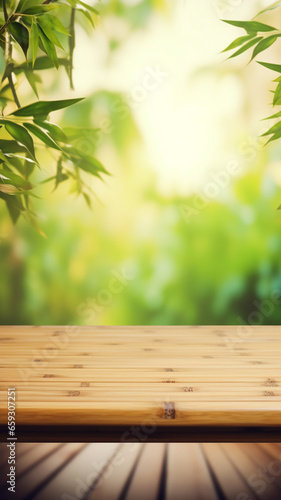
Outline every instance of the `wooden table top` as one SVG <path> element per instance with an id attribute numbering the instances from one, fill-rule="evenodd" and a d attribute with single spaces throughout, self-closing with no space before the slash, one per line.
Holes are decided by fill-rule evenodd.
<path id="1" fill-rule="evenodd" d="M 281 427 L 281 327 L 254 326 L 204 327 L 169 326 L 83 327 L 61 326 L 57 327 L 13 326 L 1 326 L 0 331 L 0 424 L 5 427 L 7 420 L 7 390 L 13 386 L 16 390 L 16 424 L 20 426 L 61 426 L 65 425 L 86 426 L 122 426 L 139 425 L 151 432 L 155 427 L 204 426 L 210 427 L 231 426 L 246 426 Z"/>

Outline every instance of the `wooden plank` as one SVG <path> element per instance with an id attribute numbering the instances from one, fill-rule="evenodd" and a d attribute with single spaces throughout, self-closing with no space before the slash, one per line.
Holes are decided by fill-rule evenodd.
<path id="1" fill-rule="evenodd" d="M 259 447 L 261 447 L 267 454 L 273 460 L 277 460 L 281 462 L 281 447 L 280 443 L 279 445 L 275 443 L 259 443 Z"/>
<path id="2" fill-rule="evenodd" d="M 77 443 L 68 443 L 70 444 L 59 445 L 53 454 L 46 453 L 44 460 L 42 460 L 38 463 L 33 464 L 33 468 L 19 478 L 17 476 L 17 482 L 16 487 L 20 494 L 21 500 L 28 499 L 42 489 L 46 483 L 53 479 L 58 473 L 59 475 L 61 469 L 78 454 L 85 445 Z"/>
<path id="3" fill-rule="evenodd" d="M 144 448 L 144 445 L 139 443 L 133 443 L 133 445 L 123 445 L 118 461 L 112 465 L 109 469 L 104 471 L 90 496 L 89 496 L 88 500 L 116 500 L 116 498 L 120 498 L 124 490 L 128 488 L 137 467 L 140 458 Z"/>
<path id="4" fill-rule="evenodd" d="M 147 500 L 158 500 L 159 492 L 160 491 L 161 477 L 165 455 L 165 445 L 162 443 L 153 443 L 151 444 L 146 444 L 139 460 L 136 471 L 134 474 L 125 496 L 125 500 L 143 500 L 144 498 Z"/>
<path id="5" fill-rule="evenodd" d="M 41 444 L 32 448 L 26 453 L 22 459 L 16 455 L 16 469 L 17 479 L 18 479 L 29 470 L 31 470 L 34 466 L 34 465 L 39 463 L 57 451 L 59 447 L 64 446 L 56 443 L 49 443 L 47 444 Z M 6 483 L 6 478 L 4 475 L 0 484 L 0 491 Z M 4 467 L 7 468 L 7 461 Z"/>
<path id="6" fill-rule="evenodd" d="M 253 490 L 248 486 L 247 482 L 244 478 L 234 466 L 219 444 L 212 444 L 210 443 L 202 445 L 205 456 L 207 460 L 208 466 L 213 475 L 220 491 L 224 496 L 224 500 L 232 500 L 238 498 L 240 493 L 244 493 L 244 498 L 253 498 Z"/>
<path id="7" fill-rule="evenodd" d="M 218 500 L 214 485 L 202 451 L 198 444 L 180 444 L 170 443 L 168 447 L 167 476 L 166 493 L 166 500 L 186 500 L 187 498 L 199 500 Z"/>
<path id="8" fill-rule="evenodd" d="M 245 444 L 241 444 L 241 448 L 248 457 L 252 459 L 255 466 L 257 477 L 259 472 L 261 468 L 265 473 L 263 479 L 266 486 L 266 491 L 268 495 L 268 498 L 281 498 L 281 453 L 278 460 L 277 458 L 272 459 L 268 454 L 266 450 L 261 447 L 256 446 L 256 448 L 252 443 L 245 447 Z"/>
<path id="9" fill-rule="evenodd" d="M 260 460 L 255 461 L 254 457 L 259 453 L 259 447 L 255 444 L 239 445 L 232 443 L 234 444 L 221 445 L 229 459 L 233 464 L 245 481 L 251 488 L 255 494 L 260 499 L 277 499 L 279 495 L 278 489 L 277 489 L 275 484 L 269 482 L 265 482 L 259 474 L 260 472 L 260 467 L 266 465 L 264 460 L 260 461 Z M 240 495 L 238 488 L 236 496 Z"/>
<path id="10" fill-rule="evenodd" d="M 65 462 L 63 468 L 52 478 L 50 478 L 49 482 L 40 489 L 36 495 L 32 497 L 32 500 L 48 500 L 53 499 L 68 500 L 72 498 L 82 498 L 88 492 L 90 492 L 92 487 L 106 467 L 110 466 L 110 462 L 114 456 L 114 454 L 118 449 L 118 444 L 106 444 L 90 444 L 85 447 L 69 461 Z M 52 467 L 51 462 L 48 466 Z"/>

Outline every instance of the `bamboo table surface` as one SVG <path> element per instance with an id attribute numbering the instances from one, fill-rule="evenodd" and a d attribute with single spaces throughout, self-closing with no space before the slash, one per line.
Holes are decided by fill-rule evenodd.
<path id="1" fill-rule="evenodd" d="M 16 390 L 16 425 L 21 429 L 55 428 L 70 425 L 81 429 L 101 426 L 111 428 L 138 426 L 150 437 L 156 429 L 201 428 L 213 429 L 230 428 L 246 428 L 281 429 L 281 327 L 255 326 L 200 327 L 172 326 L 145 327 L 141 326 L 111 327 L 67 327 L 1 326 L 0 331 L 0 429 L 5 429 L 8 411 L 7 404 L 7 390 L 13 386 Z"/>

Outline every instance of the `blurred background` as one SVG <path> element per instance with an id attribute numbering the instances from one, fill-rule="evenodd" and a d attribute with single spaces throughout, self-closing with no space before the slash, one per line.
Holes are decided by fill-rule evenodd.
<path id="1" fill-rule="evenodd" d="M 235 38 L 243 34 L 241 30 L 221 22 L 221 18 L 248 20 L 272 1 L 214 0 L 106 0 L 96 4 L 100 12 L 100 20 L 94 32 L 86 33 L 82 26 L 77 28 L 74 77 L 75 91 L 71 91 L 64 70 L 45 72 L 40 99 L 88 96 L 84 102 L 51 117 L 60 124 L 84 127 L 77 145 L 97 157 L 112 174 L 103 182 L 93 178 L 87 179 L 95 193 L 91 210 L 83 199 L 70 192 L 70 185 L 63 181 L 55 192 L 52 183 L 41 183 L 35 206 L 45 238 L 22 217 L 14 227 L 2 202 L 0 206 L 0 324 L 237 324 L 281 324 L 281 212 L 277 211 L 281 198 L 280 141 L 265 147 L 260 135 L 273 123 L 260 121 L 271 114 L 272 72 L 254 62 L 248 65 L 249 53 L 229 61 L 220 52 Z M 55 164 L 47 157 L 42 159 L 43 169 L 37 174 L 40 181 L 55 173 Z M 259 59 L 276 63 L 280 62 L 280 40 Z M 280 9 L 265 14 L 261 20 L 281 29 Z M 26 103 L 35 100 L 23 83 L 21 91 L 26 92 Z M 97 129 L 95 133 L 89 132 L 89 126 Z"/>

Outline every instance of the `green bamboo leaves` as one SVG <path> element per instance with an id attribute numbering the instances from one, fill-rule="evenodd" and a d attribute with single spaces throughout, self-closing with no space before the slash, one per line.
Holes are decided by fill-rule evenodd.
<path id="1" fill-rule="evenodd" d="M 233 54 L 228 58 L 232 58 L 237 56 L 241 54 L 250 48 L 254 45 L 263 40 L 263 38 L 261 37 L 254 37 L 256 38 L 252 39 L 245 44 Z"/>
<path id="2" fill-rule="evenodd" d="M 43 15 L 42 5 L 37 5 L 36 9 L 39 9 L 38 13 L 34 12 L 34 15 L 30 12 L 31 0 L 27 2 L 25 1 L 19 6 L 26 15 L 29 10 L 28 17 L 20 18 L 19 22 L 17 21 L 9 23 L 9 30 L 14 39 L 23 51 L 25 56 L 29 55 L 33 66 L 37 57 L 38 47 L 40 47 L 46 54 L 54 66 L 58 69 L 59 63 L 56 48 L 57 47 L 63 50 L 62 45 L 57 35 L 58 32 L 61 35 L 70 36 L 67 30 L 58 18 L 53 15 L 47 13 Z M 35 3 L 40 4 L 34 0 L 32 8 L 35 9 Z M 45 5 L 45 7 L 50 7 L 50 5 Z"/>
<path id="3" fill-rule="evenodd" d="M 84 133 L 77 128 L 77 135 L 73 137 L 56 124 L 49 120 L 49 114 L 79 103 L 84 98 L 75 98 L 59 100 L 40 100 L 39 95 L 42 71 L 63 66 L 68 75 L 71 89 L 73 87 L 72 74 L 75 43 L 75 16 L 76 10 L 82 11 L 94 28 L 94 18 L 98 13 L 95 8 L 86 4 L 80 0 L 63 0 L 44 3 L 44 0 L 18 0 L 7 3 L 7 8 L 4 16 L 2 3 L 0 7 L 0 16 L 5 20 L 0 28 L 1 32 L 0 47 L 0 70 L 2 77 L 0 91 L 0 101 L 2 108 L 0 123 L 0 200 L 5 202 L 13 222 L 17 221 L 20 215 L 24 214 L 37 231 L 43 234 L 36 221 L 31 199 L 37 196 L 34 192 L 36 186 L 29 180 L 33 173 L 39 166 L 38 159 L 42 158 L 40 151 L 47 152 L 57 173 L 40 182 L 53 181 L 55 190 L 62 182 L 70 181 L 71 191 L 83 196 L 87 205 L 91 205 L 92 190 L 87 179 L 89 175 L 101 179 L 108 173 L 104 166 L 94 157 L 84 152 L 79 142 Z M 17 94 L 20 88 L 17 82 L 25 77 L 38 100 L 24 106 L 19 105 L 22 99 Z M 5 115 L 4 110 L 9 101 L 14 103 L 14 110 Z M 14 48 L 18 52 L 17 57 L 13 57 Z M 18 61 L 19 56 L 23 59 Z"/>
<path id="4" fill-rule="evenodd" d="M 243 21 L 235 21 L 223 20 L 223 22 L 232 25 L 236 27 L 244 28 L 247 33 L 247 35 L 240 37 L 236 39 L 225 49 L 222 52 L 233 50 L 235 48 L 240 47 L 237 51 L 232 54 L 229 58 L 233 58 L 239 55 L 256 45 L 254 49 L 250 60 L 254 59 L 257 55 L 265 50 L 271 46 L 277 39 L 281 34 L 277 29 L 271 26 L 261 23 L 254 21 L 245 22 Z M 270 35 L 268 35 L 269 32 L 274 32 Z M 256 35 L 259 33 L 259 36 Z"/>
<path id="5" fill-rule="evenodd" d="M 239 47 L 241 47 L 231 55 L 230 59 L 237 56 L 254 46 L 250 61 L 251 61 L 259 54 L 267 49 L 274 44 L 281 35 L 280 31 L 273 27 L 256 21 L 251 21 L 247 22 L 241 21 L 231 21 L 225 20 L 225 22 L 231 25 L 245 29 L 247 35 L 238 38 L 231 43 L 223 52 L 229 51 Z M 273 106 L 281 105 L 281 65 L 258 61 L 259 64 L 267 68 L 280 74 L 280 76 L 274 80 L 278 83 L 273 94 Z M 269 142 L 281 138 L 281 122 L 279 122 L 262 135 L 265 136 L 272 135 L 268 141 Z M 272 10 L 280 6 L 281 6 L 281 2 L 276 2 L 263 11 L 260 14 L 268 10 Z M 269 117 L 272 118 L 276 118 L 281 116 L 281 111 Z M 260 35 L 256 36 L 258 32 Z"/>

